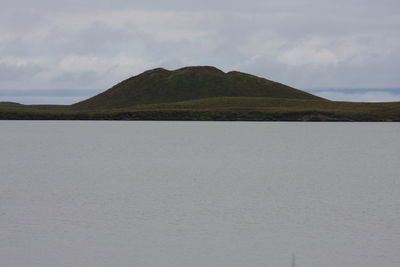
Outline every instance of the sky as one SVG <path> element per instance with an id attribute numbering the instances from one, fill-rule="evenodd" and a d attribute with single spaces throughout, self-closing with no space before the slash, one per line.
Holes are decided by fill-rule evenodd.
<path id="1" fill-rule="evenodd" d="M 47 103 L 71 104 L 101 92 L 121 81 L 149 69 L 160 67 L 171 69 L 195 65 L 211 65 L 226 71 L 236 70 L 249 73 L 319 94 L 334 100 L 369 101 L 400 101 L 400 85 L 400 1 L 396 0 L 235 0 L 148 0 L 144 1 L 126 0 L 0 0 L 0 101 L 15 101 L 26 104 Z"/>

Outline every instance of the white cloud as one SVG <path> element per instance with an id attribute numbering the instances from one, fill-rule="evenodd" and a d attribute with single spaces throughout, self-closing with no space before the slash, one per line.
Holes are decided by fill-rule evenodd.
<path id="1" fill-rule="evenodd" d="M 361 89 L 356 92 L 347 93 L 342 91 L 340 92 L 334 90 L 330 91 L 329 90 L 318 92 L 317 91 L 316 95 L 332 100 L 337 101 L 343 101 L 366 102 L 387 102 L 400 101 L 400 94 L 386 91 L 382 91 L 376 90 L 377 91 L 366 90 Z M 312 91 L 309 92 L 313 93 Z"/>
<path id="2" fill-rule="evenodd" d="M 338 57 L 331 51 L 325 48 L 302 47 L 298 47 L 285 52 L 280 56 L 278 57 L 278 61 L 292 67 L 292 66 L 296 67 L 310 64 L 315 66 L 326 65 L 336 65 L 339 61 Z"/>
<path id="3" fill-rule="evenodd" d="M 8 97 L 1 97 L 0 101 L 13 102 L 19 103 L 22 104 L 63 104 L 67 105 L 79 102 L 87 98 L 88 97 L 67 97 L 59 96 L 61 97 L 41 96 L 10 96 Z"/>
<path id="4" fill-rule="evenodd" d="M 400 67 L 400 20 L 398 14 L 400 2 L 389 0 L 364 3 L 360 5 L 361 1 L 295 0 L 251 0 L 247 2 L 221 0 L 187 1 L 181 0 L 157 1 L 96 0 L 80 1 L 76 0 L 64 1 L 38 0 L 34 2 L 26 0 L 7 1 L 0 11 L 0 59 L 3 59 L 0 88 L 107 88 L 122 79 L 154 67 L 177 68 L 186 65 L 214 65 L 225 70 L 238 70 L 245 71 L 303 88 L 350 87 L 400 87 L 400 77 L 397 71 Z"/>
<path id="5" fill-rule="evenodd" d="M 98 57 L 92 56 L 91 56 L 90 56 L 68 55 L 60 61 L 59 65 L 59 69 L 62 71 L 71 72 L 76 72 L 91 71 L 100 70 L 104 68 L 103 64 L 104 64 Z"/>
<path id="6" fill-rule="evenodd" d="M 381 52 L 381 47 L 375 44 L 370 42 L 369 46 L 365 44 L 367 41 L 378 39 L 377 36 L 365 35 L 353 35 L 351 36 L 342 36 L 338 37 L 326 36 L 309 36 L 294 42 L 287 42 L 287 46 L 290 48 L 282 52 L 278 57 L 278 61 L 291 67 L 302 67 L 306 65 L 319 66 L 335 66 L 339 64 L 358 65 L 364 64 L 375 52 Z"/>
<path id="7" fill-rule="evenodd" d="M 12 56 L 3 56 L 5 57 L 0 57 L 0 64 L 12 67 L 19 67 L 21 68 L 34 65 L 43 65 L 43 61 L 42 60 L 29 58 Z"/>
<path id="8" fill-rule="evenodd" d="M 49 81 L 47 83 L 58 82 L 60 88 L 72 88 L 76 82 L 81 82 L 80 88 L 108 88 L 121 80 L 140 73 L 145 69 L 152 68 L 158 66 L 157 63 L 144 60 L 140 58 L 136 58 L 126 54 L 120 54 L 110 57 L 102 57 L 82 55 L 68 55 L 55 64 L 53 68 L 46 72 L 40 73 L 37 78 L 44 81 Z"/>
<path id="9" fill-rule="evenodd" d="M 44 71 L 46 68 L 44 64 L 41 60 L 26 58 L 11 56 L 6 56 L 4 57 L 0 57 L 0 84 L 9 85 L 18 82 L 26 83 L 29 78 L 39 73 Z"/>

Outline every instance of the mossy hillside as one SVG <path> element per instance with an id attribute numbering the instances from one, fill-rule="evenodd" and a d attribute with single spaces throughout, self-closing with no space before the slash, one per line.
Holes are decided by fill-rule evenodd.
<path id="1" fill-rule="evenodd" d="M 263 97 L 282 98 L 299 99 L 322 100 L 323 99 L 313 95 L 285 85 L 252 75 L 234 71 L 225 73 L 215 67 L 188 67 L 172 71 L 167 70 L 160 68 L 148 71 L 119 83 L 110 89 L 98 95 L 74 105 L 71 107 L 79 109 L 90 109 L 119 108 L 147 104 L 152 104 L 176 102 L 188 100 L 209 98 L 214 97 Z"/>
<path id="2" fill-rule="evenodd" d="M 87 110 L 78 110 L 63 105 L 56 108 L 40 108 L 22 105 L 16 106 L 0 107 L 0 119 L 40 119 L 63 120 L 238 120 L 261 121 L 267 120 L 300 121 L 400 121 L 400 102 L 380 103 L 359 103 L 316 100 L 252 97 L 219 97 L 170 103 L 139 105 L 124 108 Z"/>
<path id="3" fill-rule="evenodd" d="M 231 72 L 225 73 L 213 67 L 188 67 L 173 71 L 162 69 L 156 69 L 148 71 L 124 81 L 103 93 L 94 97 L 71 106 L 51 105 L 23 105 L 16 103 L 0 103 L 0 119 L 41 119 L 64 120 L 261 120 L 283 120 L 296 121 L 312 120 L 335 121 L 400 121 L 400 102 L 382 103 L 362 103 L 330 101 L 284 85 L 248 74 L 237 72 Z"/>
<path id="4" fill-rule="evenodd" d="M 0 101 L 0 107 L 15 106 L 21 106 L 22 104 L 14 102 L 2 101 Z"/>

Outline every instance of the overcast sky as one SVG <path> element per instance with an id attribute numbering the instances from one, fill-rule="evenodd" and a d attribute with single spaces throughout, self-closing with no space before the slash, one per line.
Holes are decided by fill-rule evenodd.
<path id="1" fill-rule="evenodd" d="M 225 71 L 237 70 L 257 75 L 303 89 L 358 88 L 400 88 L 400 0 L 394 0 L 229 0 L 167 0 L 148 0 L 144 1 L 120 0 L 0 0 L 0 101 L 7 100 L 16 92 L 13 99 L 22 101 L 67 103 L 80 100 L 93 92 L 100 92 L 122 80 L 151 68 L 162 67 L 173 69 L 189 65 L 213 65 Z M 392 90 L 388 100 L 400 100 L 400 92 Z M 76 90 L 75 96 L 70 90 Z"/>

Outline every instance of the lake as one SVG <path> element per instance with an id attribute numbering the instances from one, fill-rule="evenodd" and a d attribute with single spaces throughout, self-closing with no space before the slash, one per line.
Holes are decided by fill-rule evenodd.
<path id="1" fill-rule="evenodd" d="M 295 260 L 295 267 L 400 267 L 400 123 L 250 122 L 171 122 L 31 121 L 0 121 L 0 266 L 172 266 L 217 267 L 252 266 L 290 267 Z"/>

